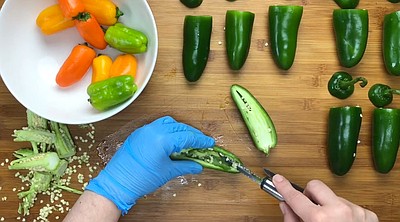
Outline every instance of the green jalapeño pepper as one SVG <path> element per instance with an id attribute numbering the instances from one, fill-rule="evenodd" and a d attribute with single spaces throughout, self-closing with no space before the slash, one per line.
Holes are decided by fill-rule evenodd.
<path id="1" fill-rule="evenodd" d="M 203 0 L 181 0 L 179 1 L 187 7 L 190 8 L 194 8 L 198 7 L 202 4 Z"/>
<path id="2" fill-rule="evenodd" d="M 232 70 L 240 70 L 244 65 L 249 53 L 251 43 L 251 39 L 255 15 L 254 13 L 246 11 L 230 10 L 226 11 L 225 24 L 225 33 L 226 49 L 229 65 Z"/>
<path id="3" fill-rule="evenodd" d="M 119 76 L 113 77 L 101 81 L 90 84 L 87 89 L 87 92 L 89 96 L 89 101 L 94 108 L 100 111 L 106 110 L 120 104 L 132 97 L 137 90 L 137 86 L 134 82 L 134 78 L 130 75 L 123 75 Z"/>
<path id="4" fill-rule="evenodd" d="M 375 168 L 378 172 L 383 173 L 388 173 L 393 167 L 396 161 L 397 157 L 397 153 L 399 148 L 400 138 L 400 109 L 380 108 L 376 108 L 373 113 L 372 130 L 372 154 Z"/>
<path id="5" fill-rule="evenodd" d="M 383 107 L 388 105 L 392 102 L 393 98 L 393 94 L 395 94 L 400 95 L 400 90 L 398 89 L 393 89 L 389 86 L 384 84 L 377 83 L 379 84 L 375 84 L 369 89 L 368 96 L 371 103 L 377 107 Z"/>
<path id="6" fill-rule="evenodd" d="M 358 138 L 361 126 L 362 118 L 362 109 L 359 107 L 344 106 L 346 107 L 337 107 L 331 108 L 329 113 L 328 128 L 328 155 L 329 165 L 332 172 L 337 175 L 341 176 L 346 174 L 350 169 L 353 164 L 354 160 L 356 156 L 356 151 L 358 142 Z"/>
<path id="7" fill-rule="evenodd" d="M 358 82 L 360 82 L 360 86 L 363 87 L 367 86 L 368 81 L 363 77 L 358 77 L 353 79 L 351 75 L 349 73 L 345 72 L 337 72 L 332 75 L 332 76 L 328 83 L 328 90 L 331 95 L 337 98 L 341 99 L 345 99 L 349 97 L 353 94 L 355 88 L 354 85 Z"/>
<path id="8" fill-rule="evenodd" d="M 284 70 L 290 69 L 294 62 L 296 52 L 298 32 L 303 12 L 303 6 L 269 6 L 269 30 L 270 42 L 272 53 L 273 58 L 278 67 Z"/>
<path id="9" fill-rule="evenodd" d="M 210 50 L 210 45 L 212 29 L 212 16 L 202 15 L 204 16 L 186 16 L 184 21 L 183 40 L 183 44 L 182 59 L 183 69 L 185 77 L 188 81 L 193 82 L 197 81 L 201 76 L 207 64 Z"/>
<path id="10" fill-rule="evenodd" d="M 140 31 L 128 27 L 121 23 L 116 23 L 115 25 L 108 27 L 104 37 L 106 42 L 112 47 L 122 52 L 133 54 L 137 54 L 146 52 L 147 50 L 148 39 L 146 35 Z"/>
<path id="11" fill-rule="evenodd" d="M 368 37 L 369 23 L 369 18 L 367 10 L 359 9 L 335 9 L 333 12 L 333 25 L 335 36 L 337 53 L 340 64 L 345 67 L 350 68 L 358 64 L 361 60 L 363 56 L 366 49 Z"/>
<path id="12" fill-rule="evenodd" d="M 399 3 L 400 1 L 400 0 L 388 0 L 389 2 L 394 3 Z"/>
<path id="13" fill-rule="evenodd" d="M 360 0 L 335 0 L 336 4 L 343 9 L 352 9 L 356 8 L 359 3 Z"/>
<path id="14" fill-rule="evenodd" d="M 382 48 L 383 58 L 386 70 L 391 75 L 400 76 L 400 40 L 399 42 L 400 36 L 400 10 L 392 13 L 385 15 L 383 23 L 382 32 L 383 33 L 382 40 Z"/>
<path id="15" fill-rule="evenodd" d="M 230 173 L 238 173 L 239 171 L 237 170 L 236 165 L 242 165 L 241 161 L 236 155 L 225 149 L 221 147 L 215 146 L 213 148 L 205 149 L 195 149 L 193 148 L 185 149 L 178 153 L 173 153 L 170 157 L 175 160 L 191 160 L 196 162 L 202 165 L 203 167 Z"/>

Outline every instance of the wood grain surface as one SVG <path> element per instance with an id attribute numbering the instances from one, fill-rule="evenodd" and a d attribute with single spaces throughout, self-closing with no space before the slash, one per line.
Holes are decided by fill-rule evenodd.
<path id="1" fill-rule="evenodd" d="M 371 155 L 371 115 L 373 108 L 367 97 L 368 89 L 375 83 L 385 83 L 394 88 L 400 88 L 400 78 L 387 75 L 384 68 L 381 53 L 381 28 L 384 14 L 400 9 L 400 4 L 394 4 L 384 0 L 361 0 L 358 8 L 369 9 L 370 27 L 368 45 L 361 63 L 349 70 L 340 66 L 337 59 L 332 26 L 332 10 L 339 7 L 331 0 L 322 1 L 314 0 L 238 0 L 234 2 L 223 0 L 205 0 L 199 8 L 189 10 L 178 1 L 148 0 L 156 19 L 159 35 L 159 53 L 155 70 L 151 80 L 142 95 L 124 111 L 109 119 L 92 124 L 96 127 L 94 146 L 103 138 L 117 130 L 129 121 L 136 121 L 139 126 L 163 115 L 171 115 L 178 120 L 192 125 L 217 139 L 217 143 L 238 155 L 247 166 L 262 176 L 262 167 L 268 167 L 304 187 L 310 179 L 320 179 L 330 186 L 338 195 L 377 213 L 381 221 L 400 221 L 400 162 L 387 176 L 374 171 Z M 137 203 L 127 216 L 122 217 L 120 221 L 282 221 L 283 219 L 276 200 L 259 189 L 256 184 L 240 174 L 229 174 L 205 169 L 202 174 L 177 178 Z M 25 109 L 10 93 L 1 81 L 0 92 L 0 162 L 6 163 L 0 169 L 0 216 L 9 221 L 17 221 L 18 200 L 16 193 L 25 184 L 15 177 L 15 172 L 7 169 L 6 159 L 13 160 L 12 151 L 30 144 L 12 142 L 12 131 L 26 125 Z M 326 153 L 327 125 L 327 116 L 330 106 L 359 105 L 363 110 L 363 119 L 357 155 L 353 167 L 347 175 L 340 177 L 333 175 L 328 168 Z M 268 6 L 275 4 L 295 4 L 304 6 L 304 12 L 299 32 L 298 45 L 295 63 L 289 71 L 280 71 L 273 62 L 268 45 L 268 31 L 267 18 Z M 185 15 L 198 15 L 202 14 L 212 15 L 214 19 L 210 57 L 204 74 L 196 84 L 189 84 L 183 76 L 181 60 L 183 19 Z M 272 117 L 278 132 L 278 144 L 268 158 L 254 147 L 243 122 L 229 94 L 230 85 L 237 83 L 244 86 L 254 94 Z M 249 57 L 241 71 L 231 71 L 228 67 L 224 43 L 224 17 L 227 9 L 249 10 L 256 14 Z M 369 85 L 362 89 L 358 87 L 353 95 L 344 101 L 334 98 L 327 92 L 327 82 L 332 74 L 340 70 L 348 71 L 355 76 L 361 75 L 369 79 Z M 96 162 L 101 162 L 96 149 L 77 139 L 77 143 L 82 151 L 90 154 L 90 166 L 96 166 Z M 41 194 L 37 197 L 44 200 L 43 204 L 38 203 L 25 219 L 30 222 L 37 217 L 40 208 L 49 198 Z M 89 129 L 71 125 L 73 135 L 84 137 Z M 65 214 L 55 211 L 49 217 L 50 221 L 61 220 Z M 66 192 L 62 198 L 73 204 L 78 196 Z M 77 170 L 82 173 L 87 181 L 89 173 L 87 165 Z M 400 107 L 400 98 L 395 97 L 392 107 Z M 71 185 L 78 188 L 83 185 L 75 182 Z"/>

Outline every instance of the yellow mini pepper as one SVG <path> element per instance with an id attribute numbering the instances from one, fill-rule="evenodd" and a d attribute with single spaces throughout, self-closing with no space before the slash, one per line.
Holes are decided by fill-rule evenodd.
<path id="1" fill-rule="evenodd" d="M 92 65 L 92 79 L 91 81 L 92 83 L 107 79 L 110 77 L 110 69 L 112 65 L 113 61 L 112 60 L 109 56 L 105 55 L 99 55 L 93 60 Z"/>
<path id="2" fill-rule="evenodd" d="M 110 69 L 110 76 L 112 77 L 117 76 L 124 75 L 128 74 L 135 78 L 136 77 L 137 67 L 137 59 L 134 55 L 130 54 L 119 54 L 115 59 Z"/>
<path id="3" fill-rule="evenodd" d="M 36 22 L 37 26 L 41 29 L 42 33 L 46 34 L 47 36 L 74 26 L 74 21 L 71 19 L 65 18 L 58 4 L 57 4 L 50 6 L 41 11 L 36 20 Z"/>
<path id="4" fill-rule="evenodd" d="M 101 25 L 109 26 L 113 25 L 117 22 L 119 17 L 123 15 L 123 12 L 119 10 L 119 9 L 112 1 L 108 0 L 82 0 L 83 3 L 86 11 L 92 14 Z"/>

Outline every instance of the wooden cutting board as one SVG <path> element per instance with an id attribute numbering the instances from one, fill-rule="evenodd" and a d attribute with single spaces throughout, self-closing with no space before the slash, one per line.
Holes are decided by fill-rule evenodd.
<path id="1" fill-rule="evenodd" d="M 95 123 L 96 133 L 92 148 L 86 143 L 77 142 L 83 151 L 89 152 L 91 167 L 101 161 L 94 146 L 103 138 L 117 130 L 129 121 L 137 121 L 138 127 L 162 115 L 171 115 L 178 120 L 192 125 L 216 138 L 218 144 L 237 154 L 248 167 L 262 176 L 262 167 L 268 167 L 272 170 L 283 175 L 302 186 L 312 179 L 320 179 L 330 186 L 338 195 L 376 212 L 381 221 L 400 221 L 400 162 L 387 176 L 374 171 L 371 155 L 371 115 L 373 108 L 367 97 L 368 89 L 375 83 L 385 83 L 396 89 L 400 87 L 400 78 L 387 75 L 383 65 L 381 53 L 381 28 L 384 14 L 400 9 L 400 4 L 394 4 L 384 0 L 362 0 L 358 7 L 369 10 L 370 26 L 368 45 L 362 61 L 355 68 L 347 69 L 340 66 L 337 59 L 332 26 L 332 10 L 339 7 L 333 1 L 293 0 L 247 1 L 205 0 L 199 8 L 189 10 L 178 1 L 148 0 L 156 19 L 159 37 L 159 55 L 153 77 L 143 93 L 130 107 L 110 119 Z M 121 218 L 121 221 L 283 221 L 277 201 L 260 190 L 254 183 L 243 176 L 205 170 L 202 174 L 187 176 L 175 179 L 155 192 L 140 200 L 129 214 Z M 330 106 L 359 105 L 363 110 L 363 120 L 356 159 L 351 170 L 347 175 L 339 177 L 332 174 L 327 166 L 326 149 L 327 116 Z M 276 4 L 295 4 L 304 6 L 304 12 L 299 32 L 298 45 L 295 63 L 289 71 L 280 71 L 273 62 L 268 44 L 267 16 L 268 6 Z M 183 76 L 181 61 L 183 20 L 185 15 L 198 15 L 202 14 L 212 15 L 214 19 L 210 58 L 203 76 L 196 84 L 189 84 Z M 268 158 L 254 147 L 243 122 L 229 94 L 230 85 L 237 83 L 244 86 L 254 94 L 272 117 L 278 132 L 278 144 Z M 256 14 L 251 47 L 247 62 L 241 71 L 231 71 L 228 67 L 224 43 L 224 24 L 225 12 L 229 9 L 249 10 Z M 12 158 L 12 152 L 24 145 L 12 141 L 12 131 L 26 125 L 25 109 L 18 103 L 1 82 L 0 93 L 0 163 Z M 333 73 L 340 70 L 347 71 L 356 76 L 365 76 L 369 81 L 369 85 L 363 89 L 357 86 L 354 95 L 344 101 L 334 98 L 327 92 L 327 82 Z M 0 216 L 14 222 L 18 216 L 17 212 L 18 200 L 12 188 L 20 189 L 22 183 L 6 167 L 0 166 L 0 197 L 7 197 L 7 201 L 0 201 Z M 88 129 L 70 126 L 74 135 L 85 135 Z M 73 204 L 78 196 L 66 193 L 63 198 Z M 36 206 L 26 221 L 31 221 L 36 217 L 40 207 Z M 392 107 L 400 107 L 400 98 L 395 97 Z M 56 212 L 50 217 L 53 222 L 58 214 L 61 219 L 65 215 Z M 87 181 L 88 169 L 82 166 L 82 171 Z M 74 182 L 71 186 L 78 187 L 82 184 Z"/>

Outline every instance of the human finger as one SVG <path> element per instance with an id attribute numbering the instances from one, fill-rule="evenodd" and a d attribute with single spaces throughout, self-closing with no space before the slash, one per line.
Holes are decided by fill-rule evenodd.
<path id="1" fill-rule="evenodd" d="M 284 202 L 280 202 L 279 205 L 280 208 L 284 217 L 284 222 L 296 222 L 300 221 L 299 217 L 296 215 L 290 207 L 289 205 L 288 205 Z"/>
<path id="2" fill-rule="evenodd" d="M 273 182 L 276 188 L 280 194 L 284 197 L 286 204 L 290 206 L 294 213 L 298 215 L 301 218 L 306 221 L 308 221 L 311 219 L 309 217 L 313 214 L 314 208 L 317 206 L 311 202 L 311 200 L 302 193 L 295 189 L 293 187 L 288 180 L 281 175 L 277 174 L 273 177 Z"/>
<path id="3" fill-rule="evenodd" d="M 310 198 L 315 202 L 321 205 L 325 205 L 334 202 L 338 200 L 337 196 L 326 184 L 319 180 L 311 180 L 311 181 L 307 183 L 304 193 L 304 194 Z"/>
<path id="4" fill-rule="evenodd" d="M 178 152 L 179 152 L 183 149 L 190 148 L 210 148 L 214 146 L 215 142 L 214 138 L 208 136 L 203 134 L 194 133 L 190 131 L 184 131 L 182 132 L 174 132 L 176 133 L 166 135 L 165 140 L 168 144 L 166 148 L 167 148 L 169 153 Z"/>

